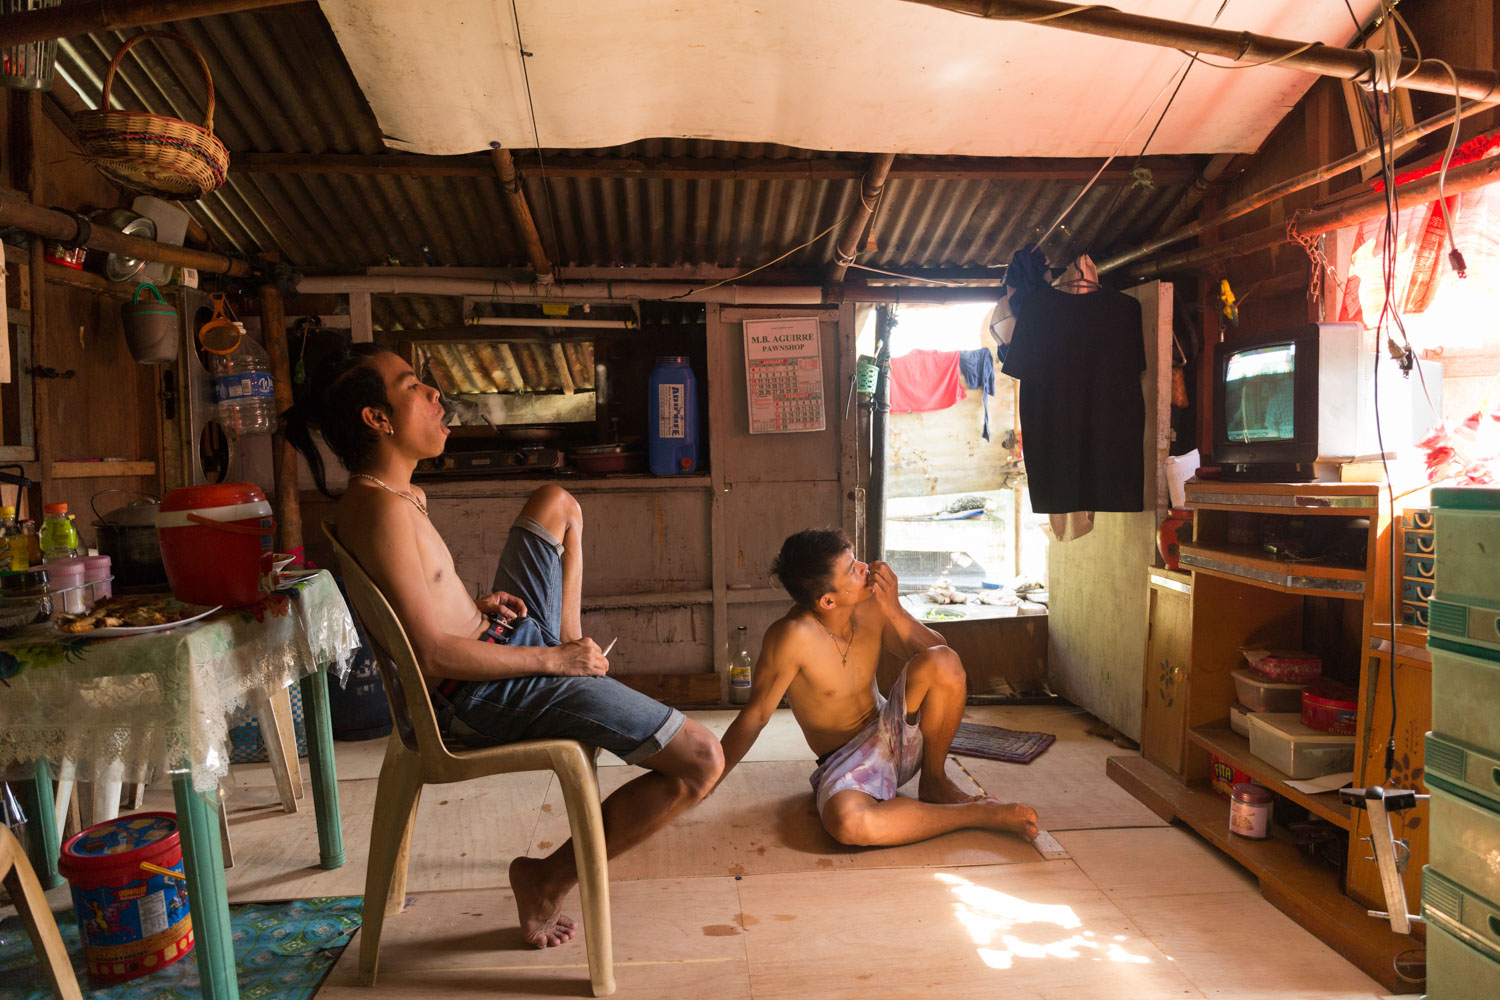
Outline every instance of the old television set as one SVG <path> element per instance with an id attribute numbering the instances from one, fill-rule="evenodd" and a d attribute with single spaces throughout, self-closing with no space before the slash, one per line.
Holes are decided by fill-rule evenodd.
<path id="1" fill-rule="evenodd" d="M 1215 345 L 1213 392 L 1214 424 L 1213 456 L 1225 479 L 1268 482 L 1296 482 L 1340 479 L 1339 467 L 1347 462 L 1379 459 L 1383 451 L 1388 457 L 1417 443 L 1441 413 L 1441 365 L 1423 361 L 1421 373 L 1405 372 L 1387 356 L 1378 363 L 1380 424 L 1377 436 L 1375 334 L 1354 323 L 1310 323 L 1292 328 L 1237 337 Z"/>

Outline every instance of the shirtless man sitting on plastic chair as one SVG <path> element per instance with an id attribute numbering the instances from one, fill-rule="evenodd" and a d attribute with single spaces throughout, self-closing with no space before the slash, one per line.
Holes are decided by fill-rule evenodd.
<path id="1" fill-rule="evenodd" d="M 858 562 L 842 530 L 803 530 L 786 539 L 772 570 L 798 605 L 768 629 L 754 673 L 750 699 L 723 737 L 725 777 L 749 750 L 785 694 L 818 763 L 810 779 L 820 817 L 827 832 L 841 843 L 865 846 L 907 844 L 970 826 L 1018 834 L 1030 841 L 1038 836 L 1037 815 L 1031 807 L 963 791 L 945 773 L 947 754 L 963 712 L 967 680 L 960 660 L 939 634 L 921 624 L 899 604 L 896 576 L 888 564 Z M 886 700 L 876 690 L 875 675 L 882 648 L 906 661 Z M 898 788 L 920 772 L 917 800 L 896 795 Z"/>
<path id="2" fill-rule="evenodd" d="M 282 417 L 287 436 L 307 458 L 318 487 L 326 494 L 322 462 L 309 430 L 314 426 L 352 476 L 335 515 L 340 539 L 383 591 L 403 625 L 427 680 L 440 725 L 448 737 L 473 745 L 491 745 L 527 739 L 568 738 L 599 746 L 649 770 L 607 797 L 601 809 L 610 857 L 639 843 L 708 793 L 723 767 L 720 744 L 706 728 L 606 675 L 610 663 L 581 627 L 582 519 L 578 503 L 565 489 L 548 485 L 534 491 L 510 530 L 490 595 L 473 599 L 457 575 L 450 551 L 427 517 L 425 493 L 410 480 L 419 459 L 441 455 L 449 432 L 439 391 L 421 382 L 403 357 L 375 345 L 359 344 L 319 365 L 304 400 Z M 559 912 L 563 898 L 578 880 L 570 841 L 542 859 L 516 858 L 508 870 L 524 937 L 537 948 L 563 944 L 576 933 L 575 920 Z"/>

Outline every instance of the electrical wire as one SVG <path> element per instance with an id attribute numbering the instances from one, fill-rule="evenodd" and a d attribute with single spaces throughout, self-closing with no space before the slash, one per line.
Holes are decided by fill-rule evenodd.
<path id="1" fill-rule="evenodd" d="M 528 111 L 533 131 L 534 146 L 538 159 L 539 174 L 542 182 L 543 194 L 547 205 L 552 246 L 552 260 L 554 267 L 558 266 L 561 257 L 558 241 L 558 223 L 550 192 L 535 111 L 535 107 L 529 80 L 529 72 L 527 64 L 528 54 L 523 43 L 516 0 L 511 0 L 511 7 L 516 34 L 516 41 L 528 106 Z"/>
<path id="2" fill-rule="evenodd" d="M 830 233 L 853 215 L 851 211 L 807 241 L 789 250 L 777 257 L 752 269 L 711 284 L 669 297 L 664 301 L 683 299 L 696 294 L 734 282 L 762 270 L 815 243 Z"/>
<path id="3" fill-rule="evenodd" d="M 1457 249 L 1454 237 L 1453 226 L 1446 200 L 1445 189 L 1446 176 L 1459 136 L 1462 101 L 1454 68 L 1445 61 L 1437 59 L 1427 60 L 1444 68 L 1448 73 L 1453 84 L 1455 105 L 1455 118 L 1451 131 L 1450 138 L 1439 171 L 1439 193 L 1438 202 L 1443 218 L 1450 248 L 1449 258 L 1450 264 L 1461 279 L 1466 276 L 1466 268 L 1462 256 Z"/>

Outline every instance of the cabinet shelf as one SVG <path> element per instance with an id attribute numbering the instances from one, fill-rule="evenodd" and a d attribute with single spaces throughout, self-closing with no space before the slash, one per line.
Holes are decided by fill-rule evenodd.
<path id="1" fill-rule="evenodd" d="M 1386 923 L 1367 916 L 1366 907 L 1341 892 L 1339 874 L 1333 868 L 1307 856 L 1294 845 L 1276 839 L 1254 840 L 1228 834 L 1228 804 L 1203 781 L 1186 784 L 1143 758 L 1118 756 L 1107 759 L 1106 774 L 1165 820 L 1181 819 L 1211 844 L 1239 862 L 1259 880 L 1262 895 L 1391 992 L 1418 992 L 1413 983 L 1402 981 L 1396 974 L 1396 957 L 1422 945 L 1415 937 L 1394 934 Z"/>
<path id="2" fill-rule="evenodd" d="M 1336 794 L 1310 795 L 1289 786 L 1290 776 L 1252 755 L 1248 739 L 1235 732 L 1223 722 L 1192 729 L 1189 734 L 1193 742 L 1228 762 L 1277 794 L 1295 801 L 1316 815 L 1349 831 L 1353 824 L 1352 808 L 1343 803 Z"/>
<path id="3" fill-rule="evenodd" d="M 1275 559 L 1253 545 L 1235 545 L 1213 546 L 1192 544 L 1181 546 L 1179 558 L 1182 565 L 1198 572 L 1243 581 L 1293 594 L 1360 600 L 1366 595 L 1366 582 L 1364 569 Z"/>

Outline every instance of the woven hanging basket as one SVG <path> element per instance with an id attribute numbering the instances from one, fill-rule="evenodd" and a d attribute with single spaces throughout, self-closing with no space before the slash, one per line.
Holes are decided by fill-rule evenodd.
<path id="1" fill-rule="evenodd" d="M 74 118 L 83 150 L 93 164 L 108 177 L 128 187 L 171 200 L 196 200 L 224 184 L 229 166 L 229 151 L 213 133 L 214 91 L 210 70 L 199 49 L 180 35 L 151 29 L 131 37 L 119 48 L 109 66 L 104 83 L 101 110 L 77 113 Z M 202 69 L 207 89 L 206 113 L 202 126 L 171 117 L 147 112 L 109 110 L 111 88 L 122 58 L 136 43 L 149 36 L 175 41 L 190 50 Z"/>

